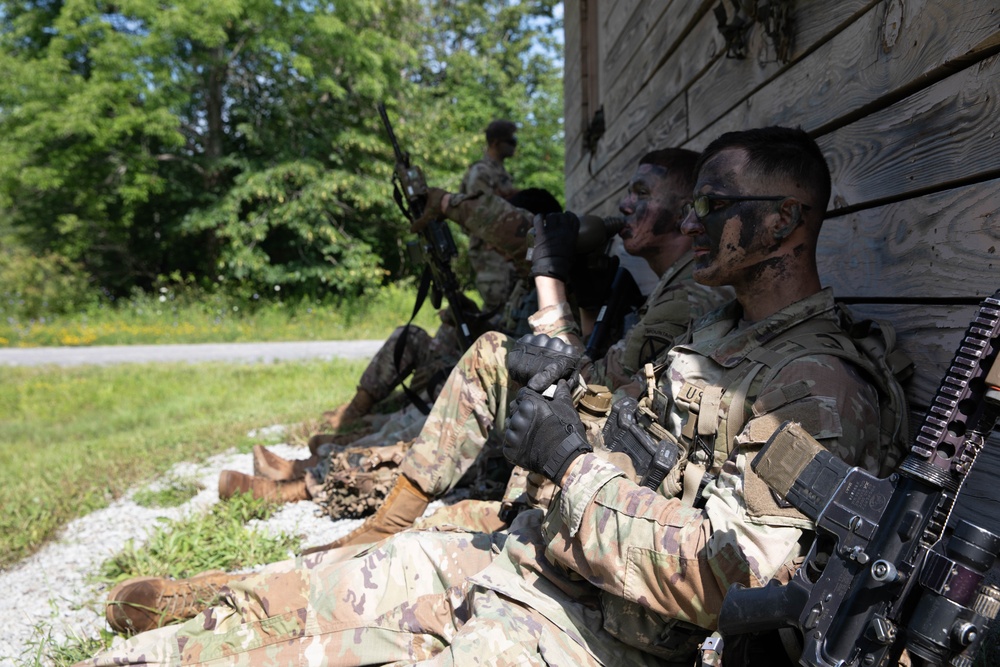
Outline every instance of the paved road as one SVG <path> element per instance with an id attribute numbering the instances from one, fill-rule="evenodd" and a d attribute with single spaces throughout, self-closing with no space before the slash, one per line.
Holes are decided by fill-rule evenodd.
<path id="1" fill-rule="evenodd" d="M 271 362 L 277 360 L 320 358 L 366 359 L 371 357 L 382 344 L 382 340 L 361 340 L 357 341 L 317 341 L 295 342 L 198 344 L 97 346 L 82 347 L 0 348 L 0 366 L 43 365 L 73 366 L 77 365 L 158 362 L 199 362 L 206 361 Z"/>

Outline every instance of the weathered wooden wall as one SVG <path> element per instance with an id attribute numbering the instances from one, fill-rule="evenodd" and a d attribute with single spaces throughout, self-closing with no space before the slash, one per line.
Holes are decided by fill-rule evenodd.
<path id="1" fill-rule="evenodd" d="M 995 0 L 799 0 L 794 3 L 794 40 L 789 62 L 780 63 L 760 25 L 752 30 L 747 59 L 729 59 L 712 10 L 720 0 L 583 0 L 599 17 L 599 91 L 607 129 L 591 155 L 584 147 L 579 61 L 581 0 L 567 0 L 565 7 L 566 41 L 566 192 L 570 210 L 611 214 L 639 156 L 654 148 L 675 145 L 699 150 L 721 132 L 773 124 L 800 125 L 816 138 L 829 160 L 835 185 L 819 253 L 822 278 L 861 315 L 890 319 L 898 330 L 901 346 L 917 361 L 919 371 L 907 391 L 915 408 L 926 407 L 979 300 L 1000 288 L 998 265 L 1000 190 L 1000 7 Z M 978 463 L 959 514 L 1000 530 L 1000 444 Z"/>

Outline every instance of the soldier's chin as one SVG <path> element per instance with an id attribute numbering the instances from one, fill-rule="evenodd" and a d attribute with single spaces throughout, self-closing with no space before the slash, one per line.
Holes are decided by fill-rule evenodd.
<path id="1" fill-rule="evenodd" d="M 711 261 L 700 262 L 696 260 L 695 266 L 692 272 L 692 276 L 695 281 L 703 285 L 710 286 L 722 286 L 724 283 L 719 282 L 716 272 L 712 271 Z"/>

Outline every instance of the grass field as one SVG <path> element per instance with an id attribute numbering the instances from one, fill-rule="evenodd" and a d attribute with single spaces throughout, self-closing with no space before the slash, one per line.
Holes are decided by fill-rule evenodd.
<path id="1" fill-rule="evenodd" d="M 311 362 L 252 365 L 211 363 L 60 368 L 0 368 L 0 507 L 0 566 L 8 565 L 33 552 L 65 522 L 101 507 L 138 482 L 150 479 L 179 461 L 203 457 L 245 442 L 247 430 L 277 423 L 289 424 L 317 418 L 322 412 L 348 399 L 366 362 L 360 361 Z"/>
<path id="2" fill-rule="evenodd" d="M 383 289 L 374 297 L 349 303 L 281 302 L 236 304 L 219 296 L 204 297 L 195 301 L 168 291 L 159 295 L 144 295 L 90 307 L 84 312 L 25 320 L 9 317 L 0 319 L 0 347 L 75 346 L 99 345 L 316 340 L 352 340 L 385 338 L 392 329 L 408 320 L 414 304 L 415 289 L 393 285 Z M 426 301 L 417 318 L 415 324 L 433 330 L 437 328 L 439 321 L 434 308 Z"/>
<path id="3" fill-rule="evenodd" d="M 200 364 L 57 368 L 0 367 L 0 507 L 0 568 L 33 552 L 68 520 L 102 507 L 138 482 L 148 480 L 178 461 L 209 455 L 240 443 L 248 430 L 277 423 L 304 422 L 350 398 L 365 362 L 313 362 L 263 365 Z M 85 313 L 20 322 L 11 317 L 0 325 L 0 345 L 24 346 L 245 341 L 382 339 L 410 317 L 415 291 L 393 285 L 371 300 L 346 304 L 271 303 L 254 309 L 222 308 L 222 301 L 209 299 L 193 302 L 170 292 L 120 301 L 114 307 L 94 308 Z M 434 309 L 426 303 L 415 322 L 433 332 L 440 321 Z"/>

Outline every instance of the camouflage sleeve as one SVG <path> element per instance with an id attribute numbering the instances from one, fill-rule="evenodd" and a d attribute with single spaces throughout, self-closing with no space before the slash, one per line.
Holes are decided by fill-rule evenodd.
<path id="1" fill-rule="evenodd" d="M 732 526 L 715 526 L 704 511 L 685 505 L 677 498 L 668 499 L 628 480 L 618 468 L 590 453 L 578 459 L 571 466 L 557 503 L 550 509 L 543 526 L 548 547 L 545 555 L 554 563 L 568 567 L 602 590 L 657 613 L 713 629 L 725 594 L 732 582 L 758 587 L 772 575 L 771 562 L 751 564 L 744 555 Z M 799 530 L 788 528 L 782 541 L 785 552 L 773 559 L 782 564 L 797 545 Z M 736 493 L 731 494 L 732 503 L 739 504 Z M 773 552 L 780 547 L 769 544 Z"/>
<path id="2" fill-rule="evenodd" d="M 568 303 L 562 302 L 558 304 L 541 309 L 529 317 L 528 321 L 533 333 L 546 335 L 560 338 L 572 345 L 582 352 L 585 346 L 583 343 L 581 330 L 573 315 L 572 310 Z"/>
<path id="3" fill-rule="evenodd" d="M 789 419 L 798 422 L 827 449 L 851 465 L 861 466 L 874 474 L 880 474 L 880 462 L 885 458 L 880 440 L 880 415 L 878 394 L 874 387 L 862 377 L 855 367 L 838 357 L 827 355 L 805 356 L 788 364 L 760 391 L 752 409 L 753 414 L 737 440 L 740 445 L 763 444 L 778 426 Z"/>
<path id="4" fill-rule="evenodd" d="M 530 270 L 530 264 L 526 258 L 528 246 L 527 233 L 532 221 L 531 213 L 512 205 L 506 200 L 489 192 L 480 192 L 470 196 L 452 195 L 446 214 L 449 219 L 457 223 L 471 235 L 481 239 L 491 245 L 514 263 L 520 274 L 527 275 Z"/>

